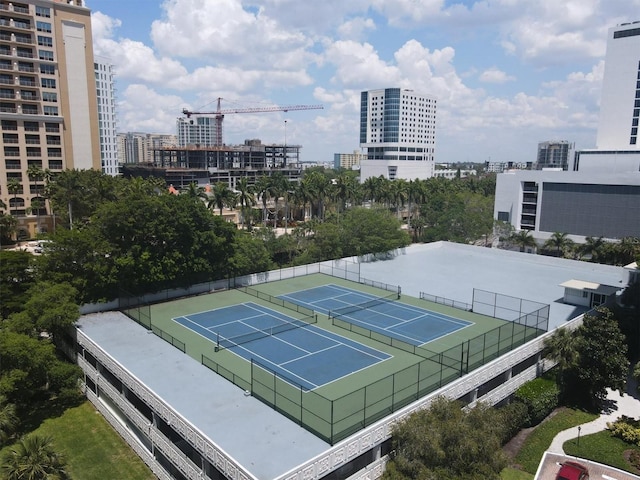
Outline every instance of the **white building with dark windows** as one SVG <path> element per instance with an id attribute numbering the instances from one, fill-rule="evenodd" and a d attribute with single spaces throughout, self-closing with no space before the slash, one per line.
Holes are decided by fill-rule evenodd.
<path id="1" fill-rule="evenodd" d="M 625 149 L 640 149 L 640 143 L 638 139 L 638 123 L 640 116 L 640 21 L 630 23 L 624 23 L 608 30 L 607 48 L 596 146 L 600 150 Z"/>
<path id="2" fill-rule="evenodd" d="M 408 179 L 426 179 L 434 176 L 436 136 L 436 99 L 410 90 L 395 88 L 364 91 L 361 95 L 360 146 L 366 155 L 366 159 L 361 160 L 361 182 L 370 177 L 382 176 L 392 180 L 397 178 Z"/>
<path id="3" fill-rule="evenodd" d="M 625 23 L 609 29 L 603 81 L 596 149 L 576 151 L 573 170 L 598 173 L 605 172 L 640 172 L 640 143 L 638 133 L 640 117 L 640 20 L 629 23 Z"/>
<path id="4" fill-rule="evenodd" d="M 177 118 L 176 123 L 176 128 L 178 139 L 178 146 L 183 147 L 196 145 L 202 147 L 216 146 L 216 132 L 217 118 L 210 116 L 194 116 L 191 118 Z"/>
<path id="5" fill-rule="evenodd" d="M 102 172 L 108 175 L 115 176 L 119 174 L 116 110 L 115 105 L 115 83 L 113 66 L 108 58 L 96 55 L 94 58 L 94 67 L 96 83 L 97 104 L 100 141 L 100 149 Z"/>

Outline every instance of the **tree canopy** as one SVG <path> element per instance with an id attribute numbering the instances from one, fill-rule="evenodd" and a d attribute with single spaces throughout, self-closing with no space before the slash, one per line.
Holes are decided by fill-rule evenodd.
<path id="1" fill-rule="evenodd" d="M 507 462 L 501 448 L 505 425 L 497 410 L 482 404 L 468 410 L 463 410 L 460 402 L 439 397 L 435 400 L 428 409 L 418 411 L 394 427 L 392 439 L 394 452 L 382 479 L 389 480 L 415 479 L 432 480 L 443 480 L 465 479 L 476 480 L 499 479 L 501 470 L 505 467 Z"/>

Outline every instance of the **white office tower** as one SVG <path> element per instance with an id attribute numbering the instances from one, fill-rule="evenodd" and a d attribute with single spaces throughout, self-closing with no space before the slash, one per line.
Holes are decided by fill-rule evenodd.
<path id="1" fill-rule="evenodd" d="M 597 141 L 597 150 L 619 150 L 640 149 L 640 141 L 638 141 L 638 124 L 640 116 L 640 22 L 622 24 L 609 29 L 605 65 Z"/>
<path id="2" fill-rule="evenodd" d="M 115 86 L 113 66 L 107 58 L 95 55 L 94 58 L 94 67 L 96 83 L 98 116 L 99 122 L 101 164 L 102 172 L 108 175 L 114 176 L 119 175 L 119 164 L 118 159 L 116 111 L 115 106 Z"/>
<path id="3" fill-rule="evenodd" d="M 215 117 L 199 116 L 195 116 L 191 118 L 178 118 L 176 122 L 178 141 L 178 146 L 182 147 L 199 145 L 200 147 L 211 146 L 216 146 L 216 127 L 217 121 Z"/>
<path id="4" fill-rule="evenodd" d="M 391 180 L 399 178 L 408 180 L 429 178 L 433 176 L 435 164 L 434 157 L 436 133 L 436 100 L 432 97 L 397 88 L 389 88 L 361 92 L 360 148 L 365 149 L 366 159 L 361 160 L 361 182 L 370 177 L 382 176 Z"/>

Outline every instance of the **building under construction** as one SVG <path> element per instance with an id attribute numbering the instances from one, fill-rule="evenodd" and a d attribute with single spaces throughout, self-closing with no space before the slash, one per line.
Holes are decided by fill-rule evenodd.
<path id="1" fill-rule="evenodd" d="M 161 147 L 152 150 L 153 166 L 164 171 L 166 182 L 179 189 L 193 182 L 203 185 L 211 183 L 226 182 L 230 188 L 235 189 L 237 181 L 241 178 L 247 178 L 249 184 L 254 184 L 258 178 L 279 172 L 288 180 L 298 182 L 302 169 L 299 159 L 300 145 L 267 145 L 256 139 L 245 141 L 244 145 L 232 146 L 205 146 L 193 145 L 181 147 Z"/>

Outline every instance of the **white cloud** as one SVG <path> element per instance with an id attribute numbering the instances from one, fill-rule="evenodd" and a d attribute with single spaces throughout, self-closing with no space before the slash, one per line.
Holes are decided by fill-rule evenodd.
<path id="1" fill-rule="evenodd" d="M 175 121 L 185 103 L 179 96 L 162 94 L 142 84 L 130 84 L 118 97 L 118 114 L 121 124 L 126 126 L 125 131 L 137 131 L 159 133 L 175 133 Z"/>
<path id="2" fill-rule="evenodd" d="M 365 34 L 375 30 L 376 28 L 375 22 L 370 18 L 358 17 L 347 21 L 338 27 L 337 31 L 340 38 L 347 40 L 353 40 L 358 41 L 365 37 Z"/>
<path id="3" fill-rule="evenodd" d="M 121 26 L 122 22 L 118 19 L 112 18 L 98 11 L 92 13 L 91 18 L 92 34 L 94 39 L 112 38 L 116 29 Z"/>
<path id="4" fill-rule="evenodd" d="M 509 75 L 495 67 L 491 67 L 480 74 L 479 79 L 481 82 L 490 83 L 501 84 L 512 81 L 517 79 L 513 76 Z"/>

